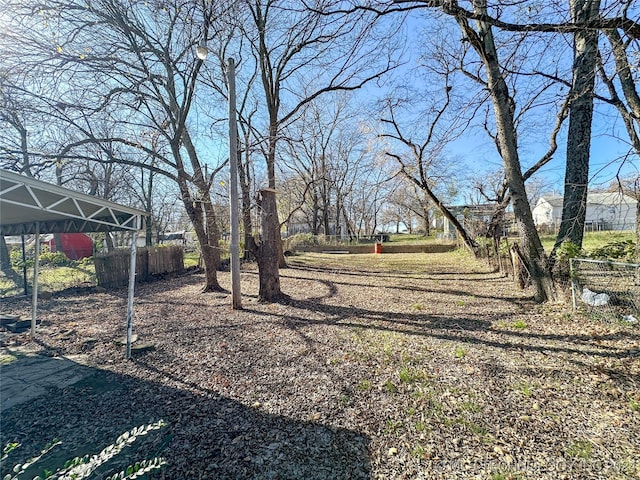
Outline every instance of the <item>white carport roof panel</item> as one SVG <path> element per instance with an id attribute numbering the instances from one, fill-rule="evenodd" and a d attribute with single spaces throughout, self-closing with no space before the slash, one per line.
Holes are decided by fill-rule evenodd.
<path id="1" fill-rule="evenodd" d="M 147 215 L 144 211 L 127 207 L 67 189 L 9 171 L 0 169 L 0 235 L 18 235 L 35 233 L 35 224 L 39 221 L 39 232 L 46 233 L 98 232 L 121 230 L 137 230 L 142 228 L 142 218 Z"/>

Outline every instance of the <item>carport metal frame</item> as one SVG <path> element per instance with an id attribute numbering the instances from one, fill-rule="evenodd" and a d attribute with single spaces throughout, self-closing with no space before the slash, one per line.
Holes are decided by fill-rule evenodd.
<path id="1" fill-rule="evenodd" d="M 133 301 L 135 285 L 135 275 L 137 231 L 143 229 L 143 220 L 148 214 L 141 210 L 124 206 L 71 190 L 0 168 L 0 235 L 16 235 L 35 234 L 36 241 L 32 303 L 31 336 L 35 335 L 37 312 L 39 261 L 39 235 L 43 233 L 73 233 L 131 231 L 131 249 L 127 312 L 127 330 L 126 357 L 130 359 L 133 316 Z"/>

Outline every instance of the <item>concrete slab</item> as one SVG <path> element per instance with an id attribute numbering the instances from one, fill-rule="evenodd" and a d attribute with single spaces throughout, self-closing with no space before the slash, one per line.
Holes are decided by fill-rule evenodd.
<path id="1" fill-rule="evenodd" d="M 87 357 L 83 355 L 77 355 L 65 357 L 51 357 L 41 356 L 34 353 L 18 349 L 2 348 L 0 352 L 0 412 L 16 405 L 45 394 L 52 387 L 63 388 L 81 380 L 90 374 L 93 369 L 87 365 Z"/>

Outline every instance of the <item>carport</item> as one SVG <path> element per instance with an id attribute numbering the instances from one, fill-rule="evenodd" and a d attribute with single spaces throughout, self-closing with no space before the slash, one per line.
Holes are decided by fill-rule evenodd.
<path id="1" fill-rule="evenodd" d="M 131 231 L 131 252 L 126 322 L 127 326 L 126 356 L 130 359 L 133 315 L 133 302 L 135 282 L 136 244 L 137 231 L 143 228 L 143 220 L 147 213 L 141 210 L 124 206 L 64 188 L 9 171 L 0 168 L 0 235 L 36 235 L 34 276 L 32 296 L 31 335 L 35 336 L 37 314 L 39 257 L 39 235 L 49 233 L 77 233 L 127 231 Z"/>

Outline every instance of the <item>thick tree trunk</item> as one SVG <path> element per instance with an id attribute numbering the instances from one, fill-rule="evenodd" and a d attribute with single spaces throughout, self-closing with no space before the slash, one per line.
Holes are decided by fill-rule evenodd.
<path id="1" fill-rule="evenodd" d="M 13 281 L 17 286 L 22 286 L 23 280 L 21 276 L 16 272 L 12 268 L 9 250 L 5 240 L 4 236 L 0 235 L 0 269 L 6 277 Z"/>
<path id="2" fill-rule="evenodd" d="M 151 221 L 152 207 L 152 201 L 154 173 L 151 170 L 149 173 L 149 179 L 147 187 L 146 198 L 146 206 L 145 210 L 149 215 L 145 221 L 145 244 L 147 247 L 151 247 L 153 243 L 153 230 L 152 232 L 153 222 Z M 143 189 L 144 187 L 144 176 L 143 178 Z"/>
<path id="3" fill-rule="evenodd" d="M 190 191 L 182 167 L 180 170 L 178 180 L 180 189 L 185 207 L 195 229 L 201 249 L 201 255 L 205 268 L 205 283 L 202 292 L 225 291 L 219 284 L 217 277 L 217 270 L 220 263 L 220 249 L 218 244 L 220 239 L 219 231 L 216 217 L 211 200 L 210 187 L 210 179 L 204 176 L 192 139 L 187 130 L 183 130 L 179 138 L 188 155 L 193 172 L 191 181 L 196 188 L 198 197 L 194 198 Z M 172 146 L 175 158 L 180 159 L 180 144 L 175 142 Z"/>
<path id="4" fill-rule="evenodd" d="M 636 210 L 636 263 L 640 263 L 640 198 L 637 203 Z"/>
<path id="5" fill-rule="evenodd" d="M 258 257 L 265 254 L 266 258 L 258 258 L 259 276 L 260 284 L 259 290 L 266 295 L 259 294 L 261 301 L 275 301 L 283 295 L 280 289 L 279 274 L 278 269 L 287 267 L 283 249 L 275 193 L 275 156 L 278 132 L 277 113 L 272 112 L 270 116 L 269 139 L 269 147 L 267 155 L 267 171 L 269 191 L 261 199 L 264 208 L 269 208 L 268 212 L 262 211 L 261 224 L 262 224 L 261 243 L 258 249 Z M 262 249 L 262 244 L 266 242 L 270 244 Z M 275 254 L 270 253 L 274 250 Z"/>
<path id="6" fill-rule="evenodd" d="M 555 298 L 555 291 L 550 266 L 536 229 L 527 196 L 519 158 L 514 117 L 515 106 L 502 72 L 491 28 L 487 22 L 477 21 L 478 31 L 473 30 L 465 19 L 459 18 L 459 24 L 483 62 L 487 78 L 487 87 L 490 93 L 494 109 L 499 150 L 503 160 L 507 182 L 511 196 L 514 214 L 519 230 L 523 260 L 530 275 L 536 301 L 543 302 Z M 477 0 L 474 4 L 475 13 L 486 14 L 486 0 Z"/>
<path id="7" fill-rule="evenodd" d="M 264 302 L 275 302 L 282 299 L 283 295 L 281 291 L 278 264 L 278 245 L 277 238 L 279 238 L 279 223 L 277 219 L 276 198 L 275 191 L 271 189 L 260 190 L 260 196 L 258 204 L 262 215 L 261 220 L 261 225 L 262 229 L 260 242 L 257 246 L 257 260 L 259 271 L 259 301 Z"/>
<path id="8" fill-rule="evenodd" d="M 205 283 L 202 292 L 219 291 L 225 291 L 220 285 L 217 278 L 217 271 L 220 261 L 220 252 L 218 244 L 217 228 L 215 225 L 215 218 L 205 214 L 211 209 L 210 201 L 207 197 L 208 207 L 203 206 L 203 202 L 193 199 L 188 187 L 186 180 L 179 177 L 178 182 L 181 193 L 184 206 L 189 217 L 193 225 L 201 250 L 201 256 L 204 264 L 205 276 Z M 206 220 L 209 231 L 205 227 Z"/>
<path id="9" fill-rule="evenodd" d="M 416 179 L 409 176 L 408 178 L 414 182 L 427 196 L 435 206 L 442 214 L 445 222 L 448 221 L 454 228 L 458 236 L 464 244 L 476 257 L 479 253 L 478 246 L 474 239 L 469 234 L 464 227 L 435 194 L 426 181 L 420 182 Z"/>
<path id="10" fill-rule="evenodd" d="M 241 191 L 241 196 L 242 202 L 241 211 L 244 234 L 244 247 L 243 260 L 248 261 L 253 259 L 255 255 L 253 247 L 255 243 L 253 236 L 253 224 L 251 216 L 251 176 L 249 168 L 250 160 L 249 137 L 245 134 L 245 153 L 243 162 L 242 155 L 238 155 L 238 175 Z"/>
<path id="11" fill-rule="evenodd" d="M 113 239 L 110 232 L 106 232 L 105 235 L 105 243 L 107 251 L 107 252 L 111 252 L 115 250 L 115 247 Z"/>
<path id="12" fill-rule="evenodd" d="M 574 54 L 572 87 L 569 95 L 571 95 L 567 146 L 563 206 L 561 223 L 552 254 L 552 260 L 557 249 L 563 242 L 569 241 L 581 248 L 583 240 L 588 187 L 594 88 L 598 45 L 598 32 L 591 30 L 581 30 L 574 33 Z M 600 0 L 570 0 L 571 17 L 574 22 L 584 22 L 598 18 Z"/>
<path id="13" fill-rule="evenodd" d="M 5 240 L 4 236 L 0 235 L 0 268 L 3 272 L 11 268 L 11 262 L 8 247 Z"/>

